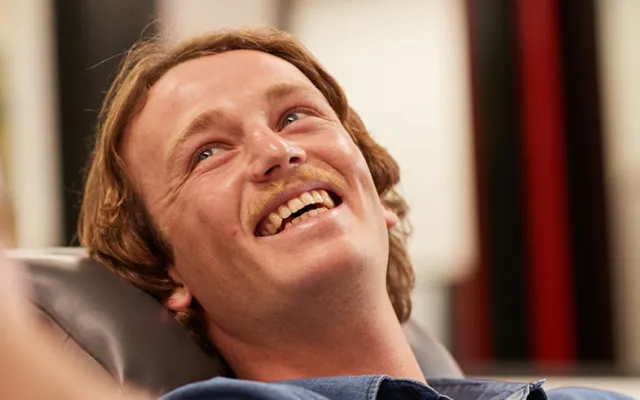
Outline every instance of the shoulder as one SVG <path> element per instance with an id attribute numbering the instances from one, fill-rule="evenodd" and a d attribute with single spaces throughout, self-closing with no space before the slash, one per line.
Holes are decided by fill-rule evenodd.
<path id="1" fill-rule="evenodd" d="M 214 378 L 207 381 L 193 383 L 174 390 L 164 395 L 161 400 L 206 400 L 214 398 L 218 400 L 233 399 L 260 400 L 327 400 L 327 398 L 304 388 L 292 385 L 258 382 L 235 379 L 223 378 Z"/>
<path id="2" fill-rule="evenodd" d="M 570 387 L 565 387 L 547 391 L 548 400 L 627 400 L 633 400 L 631 397 L 621 394 L 613 392 L 586 388 Z"/>

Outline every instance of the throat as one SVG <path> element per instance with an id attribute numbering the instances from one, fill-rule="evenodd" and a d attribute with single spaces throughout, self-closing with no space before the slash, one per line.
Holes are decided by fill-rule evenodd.
<path id="1" fill-rule="evenodd" d="M 273 381 L 326 376 L 388 375 L 395 378 L 408 378 L 423 382 L 425 379 L 392 307 L 383 305 L 372 313 L 364 313 L 360 307 L 351 312 L 312 319 L 303 324 L 296 323 L 289 312 L 277 325 L 284 322 L 290 328 L 284 333 L 272 335 L 273 325 L 269 324 L 260 327 L 260 340 L 268 338 L 269 343 L 255 346 L 243 340 L 224 343 L 229 338 L 212 336 L 221 347 L 229 351 L 225 355 L 233 370 L 239 378 L 260 381 Z M 319 309 L 326 311 L 325 301 Z"/>

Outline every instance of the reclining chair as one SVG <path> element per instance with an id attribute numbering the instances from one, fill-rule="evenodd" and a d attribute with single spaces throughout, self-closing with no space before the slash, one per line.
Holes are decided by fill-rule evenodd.
<path id="1" fill-rule="evenodd" d="M 159 396 L 173 389 L 188 383 L 220 376 L 221 372 L 214 361 L 204 353 L 164 307 L 151 296 L 124 281 L 97 262 L 87 257 L 85 250 L 80 248 L 54 248 L 34 250 L 11 250 L 9 256 L 20 261 L 27 266 L 27 275 L 35 290 L 34 304 L 54 330 L 61 346 L 85 359 L 88 364 L 103 373 L 107 373 L 119 384 L 130 383 Z M 405 325 L 405 332 L 426 378 L 462 378 L 462 372 L 451 356 L 443 346 L 411 321 Z"/>

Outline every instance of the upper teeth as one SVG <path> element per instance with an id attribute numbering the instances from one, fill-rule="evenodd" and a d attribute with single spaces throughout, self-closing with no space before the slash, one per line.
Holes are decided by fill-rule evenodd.
<path id="1" fill-rule="evenodd" d="M 313 204 L 318 204 L 322 206 L 309 211 L 301 215 L 286 223 L 285 228 L 310 217 L 326 211 L 336 206 L 326 190 L 319 189 L 302 193 L 300 196 L 291 199 L 278 207 L 275 211 L 271 212 L 263 222 L 259 230 L 259 234 L 263 236 L 272 235 L 279 231 L 282 226 L 283 220 L 289 217 L 306 206 Z"/>

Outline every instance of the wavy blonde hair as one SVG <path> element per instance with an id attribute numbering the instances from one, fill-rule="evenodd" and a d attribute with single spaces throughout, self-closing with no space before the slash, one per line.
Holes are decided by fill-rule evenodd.
<path id="1" fill-rule="evenodd" d="M 364 156 L 373 177 L 377 191 L 383 203 L 398 215 L 401 222 L 389 231 L 389 256 L 387 274 L 387 291 L 399 321 L 404 322 L 409 318 L 411 310 L 410 292 L 414 284 L 414 275 L 405 244 L 409 231 L 406 202 L 393 188 L 399 181 L 399 166 L 386 150 L 375 142 L 354 110 L 349 106 L 344 93 L 334 78 L 327 73 L 309 51 L 289 34 L 273 29 L 244 29 L 219 31 L 197 37 L 173 46 L 168 46 L 157 38 L 139 42 L 126 55 L 112 85 L 106 95 L 100 115 L 95 146 L 87 173 L 84 195 L 78 224 L 80 243 L 89 250 L 90 255 L 128 281 L 149 293 L 163 303 L 168 299 L 176 285 L 169 277 L 167 267 L 174 261 L 171 248 L 154 224 L 133 184 L 121 155 L 120 145 L 128 125 L 144 104 L 147 90 L 174 66 L 192 59 L 233 50 L 256 50 L 271 54 L 287 61 L 297 67 L 321 91 Z M 176 313 L 175 318 L 190 331 L 198 343 L 211 355 L 216 355 L 215 349 L 207 337 L 202 308 L 195 301 L 188 310 Z"/>

